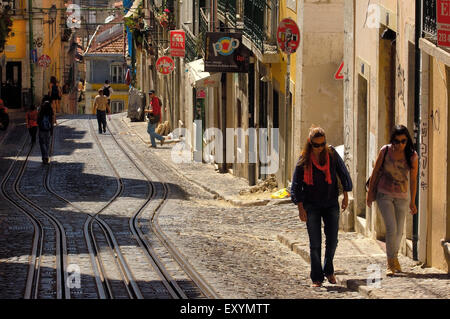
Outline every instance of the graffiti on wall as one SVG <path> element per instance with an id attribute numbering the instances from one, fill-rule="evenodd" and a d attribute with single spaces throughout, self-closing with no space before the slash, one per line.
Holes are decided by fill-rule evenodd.
<path id="1" fill-rule="evenodd" d="M 428 136 L 429 132 L 428 128 L 428 124 L 426 121 L 422 121 L 421 124 L 420 133 L 421 137 L 420 152 L 419 175 L 420 173 L 420 186 L 421 190 L 427 190 L 428 188 L 427 174 L 428 164 L 428 156 L 429 158 L 428 149 Z"/>
<path id="2" fill-rule="evenodd" d="M 397 87 L 398 89 L 397 98 L 399 102 L 399 104 L 400 102 L 405 110 L 406 107 L 404 98 L 405 86 L 405 72 L 400 63 L 398 63 L 397 72 Z"/>
<path id="3" fill-rule="evenodd" d="M 349 94 L 346 94 L 344 106 L 344 162 L 349 172 L 351 172 L 351 154 L 352 150 L 351 129 L 351 124 L 353 120 L 351 109 L 349 105 L 350 105 L 349 98 L 348 99 Z M 348 66 L 346 71 L 347 73 L 348 71 Z"/>
<path id="4" fill-rule="evenodd" d="M 439 110 L 435 110 L 433 114 L 432 112 L 431 118 L 432 117 L 433 126 L 435 131 L 439 132 L 440 130 L 440 114 Z"/>

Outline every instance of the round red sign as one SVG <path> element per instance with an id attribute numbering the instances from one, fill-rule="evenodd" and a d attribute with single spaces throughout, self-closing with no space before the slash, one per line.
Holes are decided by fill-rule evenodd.
<path id="1" fill-rule="evenodd" d="M 278 27 L 277 32 L 277 41 L 279 46 L 282 51 L 289 54 L 294 53 L 297 49 L 300 43 L 300 32 L 298 27 L 295 21 L 289 18 L 286 18 L 281 21 Z"/>
<path id="2" fill-rule="evenodd" d="M 42 67 L 48 67 L 51 63 L 51 58 L 47 55 L 41 55 L 41 56 L 38 60 L 38 65 Z"/>
<path id="3" fill-rule="evenodd" d="M 160 73 L 165 75 L 169 74 L 173 71 L 175 66 L 174 63 L 173 59 L 167 56 L 163 56 L 158 59 L 156 63 L 156 68 Z"/>

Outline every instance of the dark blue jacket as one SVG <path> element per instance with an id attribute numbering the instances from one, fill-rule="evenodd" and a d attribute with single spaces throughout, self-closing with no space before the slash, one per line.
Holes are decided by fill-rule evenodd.
<path id="1" fill-rule="evenodd" d="M 304 204 L 311 204 L 318 207 L 330 207 L 338 203 L 339 190 L 338 189 L 337 177 L 338 175 L 343 187 L 343 191 L 348 192 L 352 191 L 352 181 L 347 169 L 342 159 L 333 147 L 332 150 L 330 157 L 330 171 L 332 183 L 328 184 L 325 179 L 325 174 L 313 165 L 313 181 L 314 185 L 308 185 L 303 181 L 304 177 L 304 169 L 303 165 L 299 166 L 301 159 L 299 159 L 294 172 L 291 188 L 291 200 L 296 205 L 301 202 Z"/>

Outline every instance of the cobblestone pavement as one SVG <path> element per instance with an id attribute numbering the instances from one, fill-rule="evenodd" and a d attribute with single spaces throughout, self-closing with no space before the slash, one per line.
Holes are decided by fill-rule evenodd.
<path id="1" fill-rule="evenodd" d="M 134 149 L 130 153 L 156 185 L 156 200 L 142 211 L 138 221 L 150 244 L 162 259 L 177 282 L 182 283 L 190 298 L 201 298 L 186 275 L 152 235 L 150 222 L 155 207 L 162 199 L 159 193 L 163 181 L 168 187 L 171 194 L 159 212 L 158 223 L 169 239 L 222 298 L 286 298 L 353 299 L 409 296 L 435 298 L 448 298 L 448 275 L 434 270 L 417 267 L 406 257 L 401 260 L 409 277 L 382 278 L 380 289 L 368 291 L 362 283 L 367 276 L 368 262 L 382 265 L 384 251 L 376 243 L 352 233 L 341 233 L 336 260 L 339 285 L 325 283 L 323 288 L 310 288 L 307 247 L 308 241 L 305 225 L 300 222 L 294 205 L 282 200 L 266 202 L 256 201 L 242 202 L 237 195 L 240 190 L 248 187 L 246 181 L 227 174 L 218 174 L 211 165 L 195 163 L 174 164 L 171 157 L 172 143 L 150 150 L 146 123 L 132 123 L 122 114 L 115 114 L 110 124 L 113 134 L 120 144 Z M 82 226 L 89 214 L 99 211 L 112 198 L 118 187 L 116 178 L 95 140 L 89 127 L 88 116 L 66 116 L 58 125 L 55 135 L 55 146 L 49 173 L 49 183 L 52 189 L 69 200 L 72 205 L 50 197 L 32 181 L 43 179 L 38 150 L 36 146 L 20 189 L 30 194 L 33 201 L 42 202 L 42 198 L 49 198 L 44 205 L 63 225 L 67 235 L 68 263 L 80 265 L 82 274 L 82 289 L 71 289 L 71 298 L 98 298 L 92 266 Z M 107 134 L 101 134 L 98 141 L 106 150 L 118 172 L 122 176 L 125 187 L 118 202 L 102 214 L 102 218 L 109 224 L 146 298 L 166 298 L 158 280 L 150 271 L 147 261 L 134 241 L 127 226 L 131 214 L 143 202 L 148 192 L 145 178 L 127 160 L 125 155 Z M 0 298 L 22 298 L 33 232 L 26 218 L 0 198 Z M 27 133 L 23 126 L 17 125 L 12 133 L 5 137 L 0 147 L 0 179 L 4 176 L 18 151 L 17 141 Z M 110 257 L 105 238 L 98 234 L 102 254 L 114 285 L 120 286 L 121 281 Z M 93 232 L 100 234 L 96 225 Z"/>
<path id="2" fill-rule="evenodd" d="M 14 206 L 8 202 L 0 195 L 0 288 L 1 296 L 15 299 L 22 298 L 24 294 L 25 281 L 27 277 L 29 256 L 33 234 L 33 226 L 29 219 Z M 0 131 L 0 180 L 3 180 L 4 177 L 26 138 L 26 128 L 24 124 L 20 125 L 19 117 L 23 123 L 24 113 L 16 113 L 10 112 L 10 125 L 7 131 Z"/>
<path id="3" fill-rule="evenodd" d="M 335 260 L 335 264 L 338 286 L 326 285 L 319 289 L 309 289 L 309 241 L 305 224 L 299 221 L 296 207 L 290 203 L 272 206 L 273 202 L 266 206 L 243 208 L 231 207 L 230 203 L 242 205 L 229 200 L 237 197 L 239 190 L 249 187 L 244 181 L 229 174 L 218 174 L 211 165 L 196 163 L 187 163 L 177 164 L 171 161 L 171 144 L 150 151 L 172 168 L 203 189 L 211 190 L 221 198 L 228 198 L 227 202 L 215 199 L 194 199 L 193 202 L 203 208 L 198 210 L 192 209 L 191 216 L 181 215 L 166 213 L 179 228 L 184 223 L 189 224 L 188 230 L 171 230 L 172 237 L 179 245 L 183 245 L 181 238 L 190 238 L 196 233 L 205 252 L 196 262 L 210 271 L 212 276 L 217 269 L 222 274 L 223 279 L 217 279 L 224 292 L 228 292 L 225 282 L 240 278 L 249 282 L 248 287 L 239 292 L 239 296 L 253 297 L 298 298 L 342 297 L 349 298 L 350 290 L 360 292 L 354 297 L 375 298 L 450 298 L 450 275 L 435 268 L 426 268 L 409 258 L 402 255 L 399 257 L 404 273 L 393 277 L 385 277 L 386 258 L 385 249 L 382 243 L 351 232 L 339 232 L 339 242 Z M 144 144 L 149 142 L 144 123 L 132 122 L 123 115 L 121 121 L 131 129 L 128 135 L 134 138 L 138 137 Z M 242 267 L 235 267 L 231 265 L 240 253 L 253 258 L 242 257 Z M 273 276 L 274 281 L 281 280 L 281 284 L 268 284 L 268 276 Z M 190 246 L 185 248 L 194 257 L 195 249 Z M 278 272 L 285 274 L 282 280 L 276 276 Z M 241 271 L 244 269 L 254 269 L 255 273 Z M 219 262 L 209 264 L 212 259 Z M 265 275 L 258 278 L 260 272 Z M 180 217 L 184 221 L 178 223 Z M 237 282 L 234 287 L 240 287 Z"/>
<path id="4" fill-rule="evenodd" d="M 201 171 L 201 164 L 182 164 L 170 167 L 165 165 L 171 165 L 170 145 L 151 150 L 145 142 L 145 123 L 130 123 L 122 120 L 116 115 L 113 119 L 121 129 L 119 135 L 147 158 L 152 170 L 164 177 L 166 182 L 178 186 L 171 192 L 175 195 L 168 202 L 159 216 L 159 223 L 172 242 L 178 247 L 194 266 L 214 288 L 219 295 L 225 298 L 363 298 L 359 293 L 340 286 L 325 284 L 322 289 L 310 289 L 309 264 L 281 244 L 277 239 L 277 234 L 296 221 L 290 205 L 236 207 L 212 194 L 183 177 L 187 170 L 194 175 L 197 169 L 199 179 L 207 180 L 213 178 L 216 173 L 208 167 L 207 172 Z M 215 179 L 211 182 L 219 189 L 231 189 L 236 187 L 236 179 L 227 175 L 219 176 L 228 180 Z M 142 131 L 141 136 L 135 131 L 129 130 L 127 123 Z"/>

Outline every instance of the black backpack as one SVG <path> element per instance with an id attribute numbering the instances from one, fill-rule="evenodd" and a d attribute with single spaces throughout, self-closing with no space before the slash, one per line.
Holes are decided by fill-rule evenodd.
<path id="1" fill-rule="evenodd" d="M 110 86 L 106 86 L 108 87 L 104 87 L 103 90 L 103 95 L 107 97 L 111 96 L 110 95 L 110 89 L 109 91 Z"/>
<path id="2" fill-rule="evenodd" d="M 50 131 L 51 127 L 50 116 L 46 115 L 44 115 L 40 123 L 39 128 L 42 131 Z"/>

